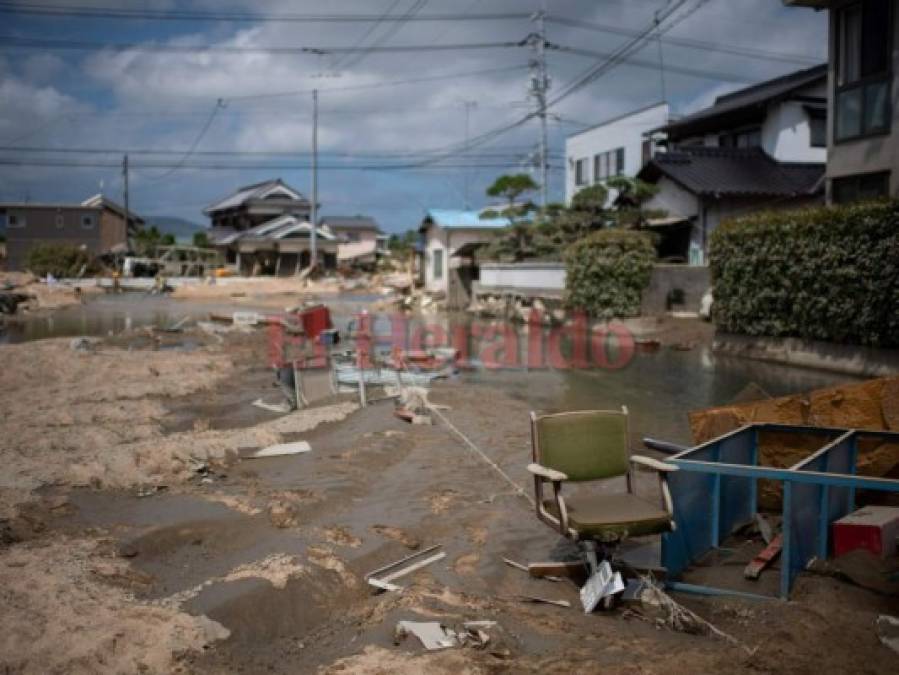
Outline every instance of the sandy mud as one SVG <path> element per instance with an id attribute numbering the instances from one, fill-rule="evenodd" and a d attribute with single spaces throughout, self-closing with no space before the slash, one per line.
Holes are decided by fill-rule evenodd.
<path id="1" fill-rule="evenodd" d="M 255 334 L 202 342 L 193 351 L 137 349 L 102 340 L 89 352 L 72 352 L 68 340 L 48 340 L 0 348 L 4 386 L 0 392 L 0 498 L 0 671 L 15 673 L 79 672 L 476 673 L 521 672 L 686 673 L 707 672 L 893 672 L 895 655 L 879 643 L 873 625 L 878 613 L 899 613 L 896 601 L 824 576 L 801 576 L 790 603 L 678 597 L 683 603 L 737 639 L 739 644 L 659 628 L 652 618 L 621 611 L 583 615 L 574 584 L 533 579 L 502 561 L 562 560 L 575 554 L 573 547 L 535 518 L 530 505 L 443 425 L 411 426 L 395 418 L 390 400 L 358 409 L 354 401 L 337 398 L 309 410 L 279 416 L 250 406 L 255 398 L 277 399 L 265 357 L 265 335 Z M 529 404 L 487 384 L 448 383 L 435 386 L 430 399 L 447 407 L 446 416 L 528 492 Z M 413 636 L 397 641 L 393 630 L 399 620 L 439 621 L 455 628 L 470 620 L 494 621 L 487 645 L 425 652 Z M 376 593 L 364 580 L 369 571 L 438 543 L 446 558 L 403 579 L 402 593 Z M 289 456 L 242 460 L 240 450 L 296 440 L 309 441 L 312 452 Z M 522 594 L 570 601 L 571 608 L 521 602 Z M 654 477 L 641 474 L 637 489 L 652 498 Z M 655 542 L 637 541 L 633 552 L 653 556 Z"/>

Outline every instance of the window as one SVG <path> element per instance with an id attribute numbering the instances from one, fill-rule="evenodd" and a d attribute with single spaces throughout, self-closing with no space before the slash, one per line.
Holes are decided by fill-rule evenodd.
<path id="1" fill-rule="evenodd" d="M 761 127 L 753 127 L 755 128 L 746 129 L 722 135 L 719 138 L 719 146 L 729 148 L 753 148 L 761 146 Z"/>
<path id="2" fill-rule="evenodd" d="M 26 217 L 21 214 L 10 213 L 7 217 L 7 228 L 24 228 L 26 225 Z"/>
<path id="3" fill-rule="evenodd" d="M 641 147 L 641 166 L 646 164 L 652 159 L 653 153 L 653 141 L 650 139 L 643 139 Z"/>
<path id="4" fill-rule="evenodd" d="M 832 199 L 834 203 L 841 204 L 876 199 L 888 196 L 890 172 L 880 172 L 879 173 L 867 174 L 836 178 L 832 182 Z"/>
<path id="5" fill-rule="evenodd" d="M 826 110 L 819 108 L 807 107 L 806 111 L 809 117 L 810 139 L 810 143 L 811 147 L 820 148 L 826 147 Z"/>
<path id="6" fill-rule="evenodd" d="M 94 227 L 95 223 L 95 217 L 90 214 L 85 214 L 81 216 L 81 224 L 83 229 L 90 229 Z"/>
<path id="7" fill-rule="evenodd" d="M 594 184 L 611 177 L 621 175 L 624 171 L 624 147 L 601 153 L 594 156 Z"/>
<path id="8" fill-rule="evenodd" d="M 891 32 L 890 0 L 863 0 L 839 11 L 836 20 L 837 45 L 836 88 L 834 96 L 836 116 L 834 132 L 835 140 L 840 141 L 890 131 L 890 65 L 891 51 L 890 40 Z"/>
<path id="9" fill-rule="evenodd" d="M 583 158 L 575 161 L 575 184 L 579 186 L 586 185 L 588 181 L 587 175 L 588 169 L 588 158 Z"/>
<path id="10" fill-rule="evenodd" d="M 432 251 L 433 269 L 433 280 L 441 280 L 443 276 L 443 249 L 436 249 Z"/>

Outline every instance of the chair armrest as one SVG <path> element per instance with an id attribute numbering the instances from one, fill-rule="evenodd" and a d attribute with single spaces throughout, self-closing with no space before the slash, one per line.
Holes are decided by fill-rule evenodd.
<path id="1" fill-rule="evenodd" d="M 669 472 L 678 471 L 679 467 L 673 464 L 663 462 L 649 457 L 638 455 L 632 455 L 629 460 L 635 464 L 641 465 L 659 472 Z"/>
<path id="2" fill-rule="evenodd" d="M 527 466 L 527 470 L 536 476 L 538 476 L 550 481 L 555 482 L 565 481 L 568 480 L 567 475 L 562 472 L 554 470 L 536 463 L 532 463 Z"/>

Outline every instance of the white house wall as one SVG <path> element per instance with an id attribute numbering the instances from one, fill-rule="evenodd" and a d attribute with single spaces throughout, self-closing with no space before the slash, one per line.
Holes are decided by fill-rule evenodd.
<path id="1" fill-rule="evenodd" d="M 762 128 L 762 147 L 764 151 L 778 161 L 791 162 L 825 163 L 827 154 L 826 147 L 811 147 L 811 127 L 808 113 L 801 102 L 788 100 L 771 106 Z M 820 87 L 822 99 L 825 95 L 824 84 Z M 802 95 L 817 96 L 817 93 L 808 92 Z"/>
<path id="2" fill-rule="evenodd" d="M 696 196 L 666 176 L 662 176 L 657 183 L 658 192 L 646 203 L 645 208 L 652 210 L 661 210 L 666 212 L 668 216 L 678 216 L 686 218 L 697 216 L 699 212 L 699 202 Z"/>
<path id="3" fill-rule="evenodd" d="M 642 167 L 642 146 L 644 133 L 667 124 L 669 116 L 669 105 L 663 103 L 591 128 L 566 138 L 566 203 L 570 204 L 573 195 L 580 189 L 596 182 L 593 156 L 624 147 L 624 175 L 634 177 Z M 587 158 L 586 185 L 579 186 L 575 185 L 575 161 Z"/>
<path id="4" fill-rule="evenodd" d="M 433 292 L 448 292 L 448 286 L 449 270 L 459 266 L 460 258 L 450 257 L 451 253 L 467 243 L 487 242 L 500 231 L 495 228 L 486 229 L 476 228 L 445 229 L 432 224 L 426 231 L 425 240 L 425 268 L 424 281 L 426 290 Z M 440 279 L 434 279 L 434 267 L 433 263 L 435 251 L 443 251 L 443 273 Z"/>

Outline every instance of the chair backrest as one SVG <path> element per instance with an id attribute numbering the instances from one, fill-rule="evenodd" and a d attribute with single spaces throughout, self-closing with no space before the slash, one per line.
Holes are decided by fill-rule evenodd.
<path id="1" fill-rule="evenodd" d="M 570 481 L 588 481 L 620 476 L 628 473 L 629 461 L 627 411 L 578 411 L 538 416 L 532 413 L 532 437 L 534 461 L 547 467 L 566 473 Z"/>

